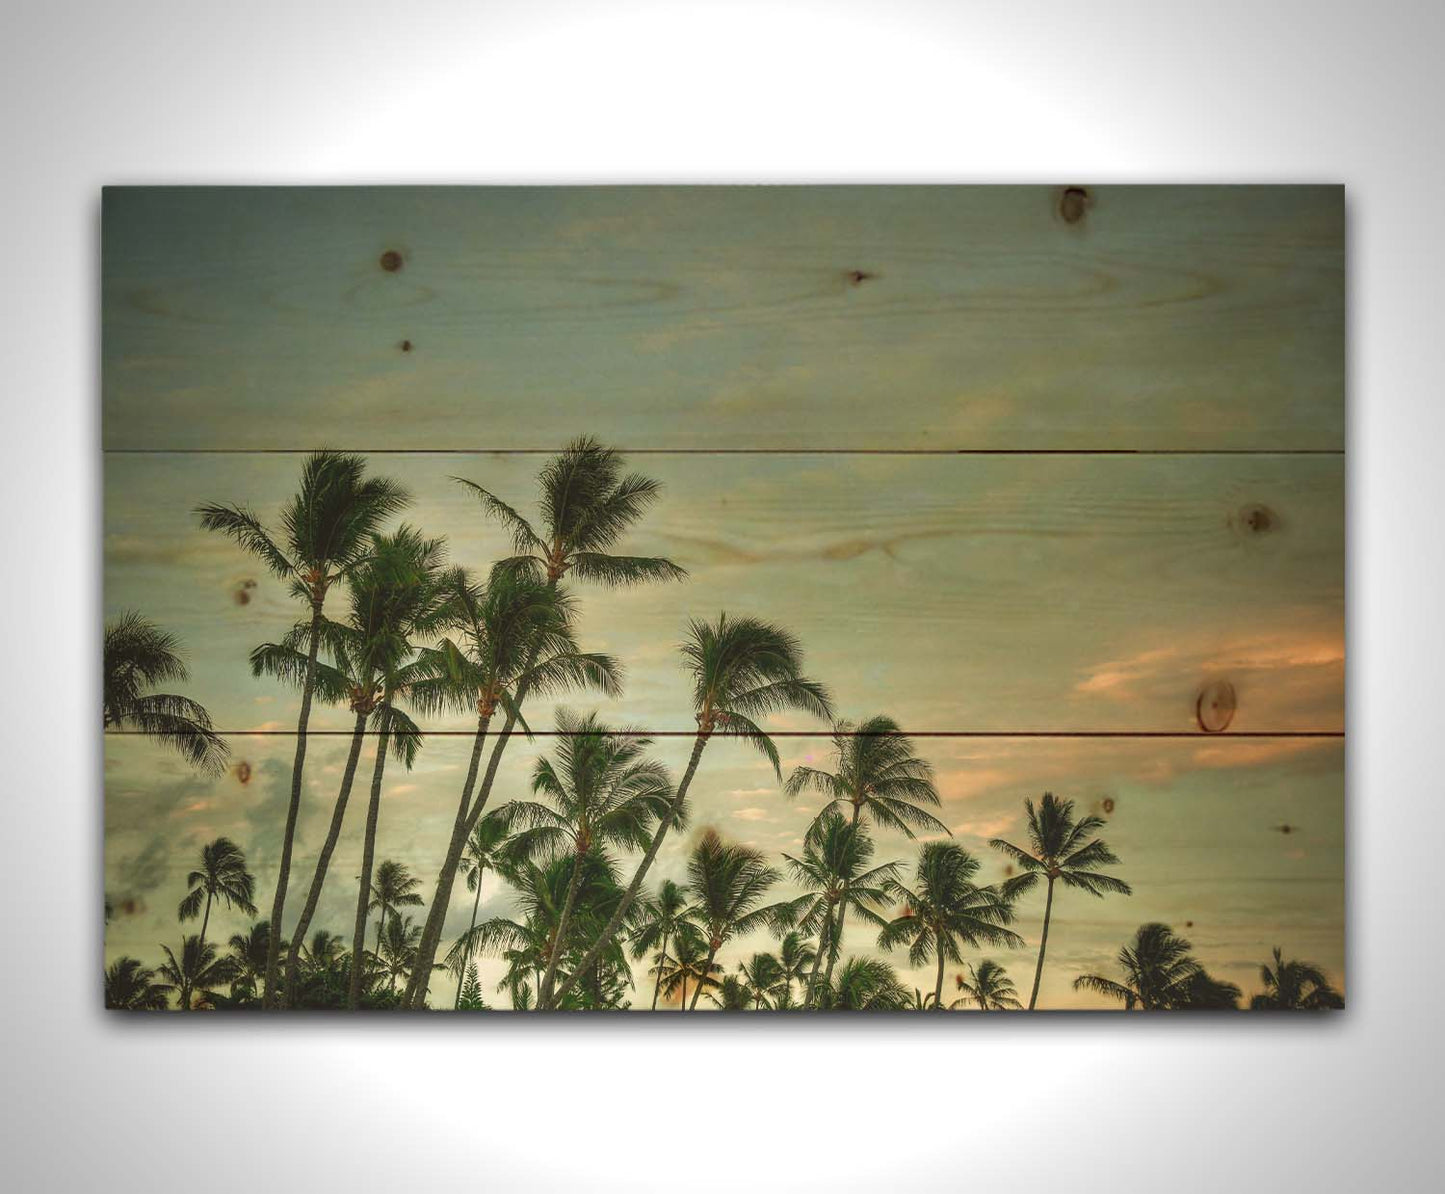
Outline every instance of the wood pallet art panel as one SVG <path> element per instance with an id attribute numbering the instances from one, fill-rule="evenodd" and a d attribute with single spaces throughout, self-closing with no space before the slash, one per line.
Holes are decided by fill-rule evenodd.
<path id="1" fill-rule="evenodd" d="M 103 201 L 106 1004 L 157 1009 L 436 1009 L 882 1010 L 1326 1007 L 1343 1003 L 1344 697 L 1343 193 L 1331 187 L 112 188 Z"/>

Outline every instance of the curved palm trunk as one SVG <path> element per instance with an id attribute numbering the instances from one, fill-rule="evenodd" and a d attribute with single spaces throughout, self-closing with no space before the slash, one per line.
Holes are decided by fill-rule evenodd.
<path id="1" fill-rule="evenodd" d="M 570 990 L 578 976 L 594 964 L 613 939 L 635 900 L 645 877 L 656 856 L 677 812 L 681 807 L 698 767 L 701 756 L 710 735 L 699 732 L 686 770 L 666 815 L 660 822 L 652 841 L 643 857 L 623 898 L 599 936 L 579 963 L 577 967 L 560 988 L 549 1006 L 555 1006 Z M 539 1001 L 539 1008 L 545 1006 Z"/>
<path id="2" fill-rule="evenodd" d="M 577 850 L 574 854 L 574 863 L 557 929 L 539 991 L 538 1005 L 543 1007 L 550 998 L 560 957 L 573 910 L 581 876 L 583 853 Z"/>
<path id="3" fill-rule="evenodd" d="M 347 1010 L 357 1010 L 360 1000 L 364 963 L 364 941 L 367 908 L 371 887 L 375 840 L 386 755 L 389 741 L 390 723 L 389 706 L 382 704 L 376 756 L 373 771 L 364 840 L 360 886 L 353 936 L 351 968 L 347 1000 Z"/>
<path id="4" fill-rule="evenodd" d="M 367 714 L 359 713 L 356 719 L 351 745 L 327 836 L 321 849 L 305 903 L 287 954 L 284 985 L 278 996 L 278 1006 L 285 1008 L 290 1001 L 298 981 L 301 949 L 312 922 L 327 875 L 330 862 L 339 838 L 364 739 Z"/>
<path id="5" fill-rule="evenodd" d="M 466 967 L 470 961 L 470 949 L 479 912 L 479 906 L 484 870 L 479 866 L 477 876 L 477 888 L 467 938 L 469 949 L 458 979 L 456 998 L 454 1004 L 454 1010 L 459 1010 L 461 993 L 465 982 Z"/>
<path id="6" fill-rule="evenodd" d="M 679 1008 L 682 1012 L 687 1010 L 687 977 L 685 971 L 682 976 L 681 999 Z"/>
<path id="7" fill-rule="evenodd" d="M 198 939 L 198 957 L 203 956 L 205 936 L 207 930 L 213 895 L 211 891 L 208 890 L 203 920 Z"/>
<path id="8" fill-rule="evenodd" d="M 1054 886 L 1054 877 L 1049 877 L 1048 882 L 1046 905 L 1039 952 L 1036 967 L 1036 972 L 1028 1006 L 1028 1010 L 1034 1010 L 1039 989 L 1048 935 Z"/>
<path id="9" fill-rule="evenodd" d="M 936 934 L 936 945 L 938 956 L 937 976 L 936 981 L 934 1011 L 942 1011 L 942 994 L 946 961 L 943 941 L 940 935 Z"/>
<path id="10" fill-rule="evenodd" d="M 668 934 L 665 930 L 662 935 L 659 954 L 659 958 L 655 980 L 654 993 L 650 1010 L 656 1011 L 660 991 L 661 975 L 666 959 L 666 947 L 668 940 Z"/>
<path id="11" fill-rule="evenodd" d="M 402 1000 L 402 1007 L 421 1008 L 425 998 L 425 983 L 421 976 L 430 973 L 441 938 L 452 892 L 468 836 L 487 804 L 503 752 L 515 726 L 519 701 L 515 702 L 495 743 L 480 787 L 473 802 L 472 794 L 491 715 L 480 716 L 471 760 L 451 839 L 440 870 L 418 951 L 418 961 Z"/>
<path id="12" fill-rule="evenodd" d="M 710 944 L 709 950 L 699 980 L 695 987 L 692 1000 L 687 1010 L 694 1010 L 705 985 L 706 979 L 710 976 L 712 964 L 715 960 L 717 949 Z"/>
<path id="13" fill-rule="evenodd" d="M 312 701 L 322 608 L 322 602 L 313 598 L 306 670 L 304 675 L 301 706 L 297 726 L 297 740 L 293 763 L 292 785 L 284 831 L 277 884 L 270 921 L 272 931 L 268 942 L 263 1007 L 276 1008 L 279 947 L 283 932 L 283 919 L 294 838 L 301 796 L 303 771 L 307 747 L 307 731 Z"/>

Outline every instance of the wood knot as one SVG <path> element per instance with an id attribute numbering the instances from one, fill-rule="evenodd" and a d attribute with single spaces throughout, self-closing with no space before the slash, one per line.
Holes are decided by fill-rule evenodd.
<path id="1" fill-rule="evenodd" d="M 1277 522 L 1277 517 L 1270 508 L 1261 504 L 1247 505 L 1241 509 L 1238 516 L 1240 526 L 1252 534 L 1265 534 L 1274 528 Z"/>
<path id="2" fill-rule="evenodd" d="M 867 281 L 872 280 L 877 276 L 873 273 L 865 270 L 854 269 L 846 272 L 845 276 L 849 284 L 856 287 Z"/>
<path id="3" fill-rule="evenodd" d="M 1236 693 L 1231 683 L 1224 680 L 1212 682 L 1204 687 L 1199 694 L 1196 704 L 1196 719 L 1201 730 L 1207 733 L 1220 733 L 1226 730 L 1232 722 L 1237 706 Z"/>
<path id="4" fill-rule="evenodd" d="M 400 350 L 404 353 L 410 353 L 413 349 L 413 343 L 408 339 L 404 339 L 399 343 Z"/>
<path id="5" fill-rule="evenodd" d="M 1079 223 L 1084 217 L 1092 203 L 1092 197 L 1087 188 L 1076 186 L 1062 188 L 1058 202 L 1058 212 L 1061 219 L 1070 225 Z"/>
<path id="6" fill-rule="evenodd" d="M 379 265 L 384 271 L 392 273 L 398 272 L 403 267 L 404 261 L 403 255 L 398 251 L 391 248 L 382 253 L 379 259 Z"/>

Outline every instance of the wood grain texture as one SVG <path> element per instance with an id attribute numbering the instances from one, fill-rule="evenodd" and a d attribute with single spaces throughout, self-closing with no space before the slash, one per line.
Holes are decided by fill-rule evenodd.
<path id="1" fill-rule="evenodd" d="M 1097 187 L 1081 205 L 1061 204 L 1060 188 L 1043 187 L 411 189 L 109 189 L 104 202 L 104 446 L 113 449 L 291 449 L 324 446 L 397 449 L 554 449 L 585 427 L 628 449 L 907 449 L 1341 450 L 1344 442 L 1344 193 L 1337 187 Z"/>
<path id="2" fill-rule="evenodd" d="M 674 649 L 689 616 L 714 617 L 721 608 L 776 619 L 800 636 L 811 673 L 832 686 L 841 714 L 855 719 L 886 710 L 912 732 L 1198 732 L 1200 693 L 1224 681 L 1234 691 L 1228 733 L 1339 732 L 1344 719 L 1344 465 L 1339 456 L 655 456 L 644 467 L 664 484 L 663 497 L 624 544 L 628 552 L 671 556 L 691 572 L 689 583 L 616 593 L 579 587 L 582 642 L 620 657 L 628 670 L 627 692 L 608 715 L 646 730 L 690 731 L 689 692 Z M 295 695 L 249 676 L 245 660 L 253 645 L 281 635 L 297 614 L 282 586 L 226 541 L 200 531 L 190 510 L 205 500 L 246 500 L 269 522 L 294 485 L 301 457 L 289 455 L 112 454 L 106 468 L 105 602 L 108 615 L 135 606 L 178 635 L 190 650 L 194 694 L 227 731 L 294 726 Z M 509 551 L 506 539 L 451 476 L 473 478 L 530 514 L 538 458 L 532 455 L 394 455 L 372 458 L 372 467 L 403 482 L 416 498 L 405 519 L 449 539 L 454 561 L 480 570 Z M 314 728 L 347 729 L 344 711 L 317 711 Z M 813 732 L 817 724 L 783 717 L 773 728 Z M 532 721 L 548 725 L 544 704 Z"/>

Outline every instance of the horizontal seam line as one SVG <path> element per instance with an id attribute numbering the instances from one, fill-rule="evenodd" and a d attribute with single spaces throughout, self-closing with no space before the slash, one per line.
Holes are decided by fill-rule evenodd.
<path id="1" fill-rule="evenodd" d="M 1093 731 L 948 731 L 926 730 L 868 734 L 854 732 L 838 734 L 826 729 L 815 731 L 770 731 L 767 736 L 776 738 L 891 737 L 924 738 L 1106 738 L 1129 739 L 1252 739 L 1267 738 L 1344 739 L 1345 731 Z M 645 730 L 633 728 L 607 731 L 610 735 L 628 737 L 696 737 L 696 730 Z M 397 730 L 389 731 L 390 736 L 476 737 L 476 730 Z M 288 730 L 228 730 L 212 729 L 211 733 L 224 737 L 237 736 L 297 737 L 299 732 Z M 342 729 L 307 729 L 306 736 L 352 736 L 355 731 Z M 149 737 L 144 730 L 108 729 L 103 732 L 109 737 Z M 531 737 L 578 737 L 582 732 L 534 730 Z M 713 737 L 737 737 L 716 730 Z M 364 736 L 377 736 L 381 731 L 365 730 Z M 489 736 L 501 736 L 501 729 L 489 731 Z M 514 729 L 513 734 L 525 733 Z"/>
<path id="2" fill-rule="evenodd" d="M 888 448 L 646 448 L 618 447 L 614 450 L 624 455 L 716 455 L 969 456 L 1345 456 L 1344 448 L 1180 449 L 1034 448 L 1007 449 L 1003 448 L 896 449 Z M 564 448 L 378 448 L 356 447 L 302 447 L 294 448 L 103 448 L 108 455 L 304 455 L 326 450 L 371 455 L 556 455 Z"/>

